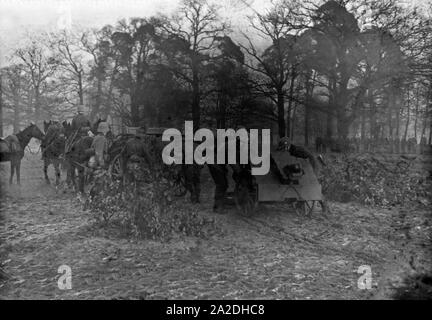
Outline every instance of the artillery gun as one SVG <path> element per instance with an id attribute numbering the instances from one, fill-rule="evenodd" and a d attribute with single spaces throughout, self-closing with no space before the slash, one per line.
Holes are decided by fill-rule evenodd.
<path id="1" fill-rule="evenodd" d="M 242 215 L 250 215 L 254 210 L 258 203 L 285 202 L 292 204 L 296 211 L 303 214 L 310 215 L 320 205 L 323 213 L 328 209 L 322 193 L 322 188 L 312 167 L 307 159 L 298 158 L 291 155 L 285 151 L 273 151 L 271 154 L 271 167 L 269 171 L 266 175 L 261 175 L 253 176 L 243 168 L 242 175 L 248 177 L 245 179 L 237 179 L 233 197 L 237 207 Z M 248 179 L 251 182 L 247 183 Z"/>

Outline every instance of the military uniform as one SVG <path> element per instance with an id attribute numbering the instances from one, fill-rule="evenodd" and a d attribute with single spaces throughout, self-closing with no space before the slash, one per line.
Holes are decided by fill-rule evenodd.
<path id="1" fill-rule="evenodd" d="M 56 147 L 62 143 L 56 139 L 61 138 L 64 130 L 62 125 L 57 121 L 53 123 L 48 127 L 44 140 L 41 142 L 42 158 L 47 157 L 46 152 L 48 148 L 54 144 L 56 144 Z"/>
<path id="2" fill-rule="evenodd" d="M 94 151 L 95 153 L 94 158 L 96 166 L 103 167 L 105 166 L 106 156 L 108 149 L 108 145 L 106 137 L 102 134 L 99 134 L 94 137 L 91 147 Z"/>
<path id="3" fill-rule="evenodd" d="M 108 147 L 108 141 L 105 135 L 105 134 L 109 132 L 109 127 L 107 123 L 105 122 L 100 122 L 97 130 L 97 134 L 94 138 L 92 142 L 91 148 L 94 149 L 95 154 L 93 159 L 90 161 L 95 163 L 93 164 L 98 167 L 105 167 L 106 157 L 107 159 Z"/>
<path id="4" fill-rule="evenodd" d="M 295 157 L 304 159 L 308 159 L 315 172 L 317 167 L 316 165 L 316 161 L 314 155 L 311 153 L 305 148 L 301 146 L 299 146 L 293 145 L 288 137 L 283 137 L 280 141 L 277 150 L 284 150 L 290 153 L 290 155 L 294 156 Z"/>
<path id="5" fill-rule="evenodd" d="M 83 114 L 78 114 L 73 118 L 71 127 L 73 132 L 79 130 L 79 134 L 80 136 L 88 134 L 86 133 L 91 129 L 91 124 L 88 118 Z"/>
<path id="6" fill-rule="evenodd" d="M 214 204 L 213 209 L 221 213 L 224 207 L 225 197 L 226 192 L 228 188 L 228 181 L 227 177 L 228 171 L 226 165 L 220 164 L 213 164 L 208 166 L 209 170 L 213 180 L 215 183 Z"/>
<path id="7" fill-rule="evenodd" d="M 78 108 L 78 113 L 73 119 L 71 125 L 71 134 L 68 138 L 66 143 L 65 152 L 68 153 L 71 149 L 74 143 L 81 137 L 87 136 L 91 128 L 91 123 L 87 117 L 83 113 L 84 109 L 84 105 L 79 105 Z"/>
<path id="8" fill-rule="evenodd" d="M 185 185 L 186 189 L 190 192 L 191 196 L 190 198 L 192 203 L 199 203 L 200 193 L 200 166 L 195 164 L 184 164 L 182 167 L 183 174 L 185 178 Z"/>

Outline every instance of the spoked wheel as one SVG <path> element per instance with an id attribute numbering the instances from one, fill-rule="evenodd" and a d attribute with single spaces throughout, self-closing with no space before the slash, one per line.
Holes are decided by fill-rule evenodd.
<path id="1" fill-rule="evenodd" d="M 256 190 L 251 190 L 246 186 L 244 186 L 237 184 L 234 191 L 234 200 L 238 211 L 241 215 L 246 217 L 251 216 L 254 212 L 256 208 L 258 203 L 257 198 L 257 194 Z"/>
<path id="2" fill-rule="evenodd" d="M 186 195 L 187 191 L 186 185 L 185 178 L 183 174 L 179 173 L 174 181 L 173 188 L 175 198 L 176 197 L 182 197 Z"/>
<path id="3" fill-rule="evenodd" d="M 325 201 L 323 200 L 299 200 L 294 203 L 294 207 L 298 215 L 305 215 L 310 216 L 320 205 L 322 213 L 325 213 L 327 210 L 327 205 Z"/>
<path id="4" fill-rule="evenodd" d="M 122 163 L 121 154 L 119 154 L 115 156 L 109 167 L 109 174 L 112 180 L 121 180 L 123 177 L 124 172 L 123 171 L 123 167 Z"/>
<path id="5" fill-rule="evenodd" d="M 152 169 L 152 164 L 149 156 L 146 154 L 144 155 L 133 155 L 127 160 L 126 167 L 127 172 L 124 173 L 128 180 L 133 181 L 140 184 L 148 184 L 154 182 L 156 178 Z"/>

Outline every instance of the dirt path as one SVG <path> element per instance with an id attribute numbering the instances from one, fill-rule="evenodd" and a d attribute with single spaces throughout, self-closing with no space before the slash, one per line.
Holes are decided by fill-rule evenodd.
<path id="1" fill-rule="evenodd" d="M 429 211 L 415 208 L 371 209 L 352 204 L 330 204 L 331 212 L 325 217 L 317 213 L 312 218 L 299 216 L 283 204 L 260 206 L 259 214 L 250 219 L 240 217 L 232 210 L 226 215 L 216 216 L 221 231 L 209 239 L 180 236 L 168 243 L 120 238 L 115 231 L 95 225 L 90 212 L 83 211 L 81 202 L 72 194 L 57 193 L 54 187 L 46 185 L 42 179 L 42 163 L 37 155 L 28 155 L 23 163 L 22 174 L 22 186 L 3 186 L 1 198 L 0 260 L 3 270 L 12 278 L 0 281 L 0 299 L 166 299 L 206 298 L 223 299 L 360 299 L 390 298 L 394 288 L 401 285 L 403 277 L 431 265 L 431 219 Z M 373 289 L 361 291 L 356 284 L 360 275 L 356 272 L 361 265 L 371 266 Z M 69 265 L 72 271 L 72 290 L 60 290 L 57 285 L 58 269 L 62 265 Z M 211 216 L 211 190 L 204 195 L 201 214 Z M 8 175 L 8 166 L 1 176 Z"/>

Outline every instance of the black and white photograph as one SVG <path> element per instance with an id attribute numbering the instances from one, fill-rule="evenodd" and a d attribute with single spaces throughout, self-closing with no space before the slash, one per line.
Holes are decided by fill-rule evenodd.
<path id="1" fill-rule="evenodd" d="M 155 311 L 165 319 L 180 316 L 190 319 L 225 315 L 263 317 L 273 312 L 269 300 L 432 300 L 432 0 L 0 0 L 0 300 L 165 300 Z"/>

